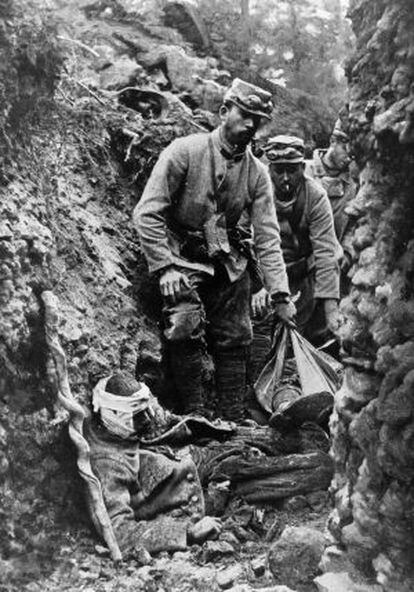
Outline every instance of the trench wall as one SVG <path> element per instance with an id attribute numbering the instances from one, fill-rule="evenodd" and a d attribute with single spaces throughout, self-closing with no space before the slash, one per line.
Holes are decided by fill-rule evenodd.
<path id="1" fill-rule="evenodd" d="M 414 49 L 414 14 L 412 2 L 401 0 L 351 0 L 349 11 L 357 41 L 356 53 L 348 65 L 352 145 L 360 171 L 360 189 L 351 206 L 355 222 L 353 241 L 355 256 L 351 271 L 352 285 L 349 296 L 341 302 L 346 319 L 342 334 L 346 371 L 344 385 L 339 393 L 331 425 L 334 437 L 332 452 L 337 466 L 334 481 L 335 508 L 330 519 L 330 530 L 353 565 L 375 580 L 388 592 L 407 592 L 414 589 L 414 306 L 413 288 L 414 256 L 413 223 L 414 139 L 411 124 L 414 101 L 412 90 Z M 394 75 L 398 67 L 403 77 Z"/>

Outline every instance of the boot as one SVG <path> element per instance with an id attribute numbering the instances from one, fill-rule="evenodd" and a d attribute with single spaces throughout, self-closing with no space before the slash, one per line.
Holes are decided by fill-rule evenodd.
<path id="1" fill-rule="evenodd" d="M 205 407 L 204 403 L 205 393 L 205 389 L 203 379 L 204 374 L 203 369 L 204 360 L 203 349 L 197 344 L 192 343 L 180 344 L 175 343 L 171 345 L 170 354 L 171 366 L 176 388 L 181 398 L 182 410 L 183 414 L 205 415 Z"/>
<path id="2" fill-rule="evenodd" d="M 215 368 L 215 378 L 218 400 L 219 414 L 224 419 L 234 421 L 242 421 L 245 411 L 244 407 L 246 386 L 247 364 L 247 348 L 241 347 L 232 349 L 216 351 L 214 356 Z"/>

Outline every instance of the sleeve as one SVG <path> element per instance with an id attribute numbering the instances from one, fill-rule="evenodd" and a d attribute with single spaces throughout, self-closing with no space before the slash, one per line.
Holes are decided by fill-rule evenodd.
<path id="1" fill-rule="evenodd" d="M 142 547 L 150 553 L 155 553 L 163 550 L 168 551 L 174 551 L 185 550 L 187 546 L 187 532 L 189 521 L 182 518 L 177 518 L 167 515 L 160 515 L 151 520 L 143 520 L 137 521 L 131 503 L 131 497 L 130 488 L 132 484 L 128 471 L 121 463 L 115 463 L 110 459 L 97 459 L 94 464 L 94 470 L 101 483 L 105 503 L 114 531 L 115 536 L 121 551 L 125 557 L 133 555 L 135 551 Z"/>
<path id="2" fill-rule="evenodd" d="M 272 183 L 267 171 L 263 169 L 259 173 L 251 209 L 251 218 L 254 234 L 254 240 L 258 257 L 263 274 L 266 288 L 272 294 L 280 292 L 290 294 L 285 264 L 283 258 L 281 245 L 280 230 L 277 218 L 273 195 Z"/>
<path id="3" fill-rule="evenodd" d="M 167 232 L 166 219 L 173 197 L 186 177 L 188 165 L 188 153 L 185 145 L 180 139 L 175 141 L 163 151 L 154 167 L 140 200 L 134 210 L 133 215 L 133 221 L 141 242 L 141 246 L 148 263 L 149 270 L 152 274 L 169 266 L 173 263 L 172 253 L 169 245 Z"/>
<path id="4" fill-rule="evenodd" d="M 339 299 L 339 285 L 340 279 L 339 264 L 339 260 L 342 254 L 342 250 L 335 233 L 332 209 L 330 202 L 325 190 L 318 186 L 317 189 L 311 189 L 312 193 L 312 199 L 309 206 L 309 234 L 312 247 L 315 266 L 315 283 L 314 294 L 315 298 L 324 299 Z"/>

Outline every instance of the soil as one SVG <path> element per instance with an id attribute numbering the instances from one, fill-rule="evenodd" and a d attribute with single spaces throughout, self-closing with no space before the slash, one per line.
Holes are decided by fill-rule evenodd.
<path id="1" fill-rule="evenodd" d="M 163 592 L 217 592 L 224 588 L 217 583 L 228 578 L 222 576 L 230 571 L 230 587 L 248 583 L 254 590 L 279 585 L 286 585 L 290 583 L 273 576 L 269 570 L 266 558 L 273 536 L 276 540 L 285 526 L 306 526 L 323 532 L 329 508 L 314 511 L 309 509 L 289 510 L 262 509 L 240 505 L 240 514 L 245 520 L 246 515 L 259 516 L 261 520 L 241 528 L 244 519 L 235 517 L 246 539 L 242 543 L 232 534 L 234 519 L 222 517 L 224 528 L 220 540 L 231 541 L 232 553 L 214 555 L 208 552 L 210 542 L 202 546 L 194 545 L 186 552 L 178 552 L 171 555 L 161 553 L 154 557 L 149 565 L 141 566 L 134 560 L 116 566 L 109 557 L 108 550 L 93 536 L 85 525 L 60 530 L 54 541 L 54 550 L 51 555 L 31 557 L 27 556 L 20 561 L 19 574 L 6 586 L 0 586 L 0 590 L 10 592 L 55 592 L 59 591 L 76 592 Z M 309 570 L 301 575 L 301 583 L 293 589 L 299 592 L 314 592 L 318 589 L 312 581 L 315 574 Z M 251 564 L 259 558 L 266 566 L 263 574 L 255 575 Z M 292 565 L 284 565 L 284 573 L 296 567 L 297 555 L 292 557 Z M 16 560 L 16 569 L 20 560 Z"/>

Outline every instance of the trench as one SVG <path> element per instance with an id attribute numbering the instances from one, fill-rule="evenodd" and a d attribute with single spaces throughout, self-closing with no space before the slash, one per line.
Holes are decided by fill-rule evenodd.
<path id="1" fill-rule="evenodd" d="M 44 313 L 39 293 L 50 288 L 59 296 L 61 311 L 60 337 L 66 353 L 71 389 L 78 400 L 87 403 L 95 380 L 117 368 L 137 373 L 168 406 L 174 398 L 159 331 L 160 303 L 155 296 L 156 284 L 149 276 L 129 217 L 160 151 L 175 137 L 215 127 L 225 73 L 209 86 L 193 87 L 187 72 L 205 76 L 205 31 L 200 29 L 192 40 L 200 49 L 187 55 L 171 47 L 168 52 L 147 23 L 131 19 L 120 8 L 98 3 L 81 12 L 77 6 L 56 4 L 61 20 L 75 20 L 71 32 L 86 48 L 71 41 L 49 42 L 57 32 L 32 22 L 21 25 L 22 15 L 7 2 L 1 8 L 4 42 L 0 51 L 13 67 L 6 69 L 2 84 L 1 149 L 0 281 L 2 310 L 0 321 L 0 500 L 0 588 L 5 591 L 142 589 L 146 590 L 217 589 L 217 573 L 236 568 L 228 588 L 240 582 L 249 590 L 287 584 L 298 591 L 349 589 L 381 592 L 410 592 L 414 587 L 413 449 L 413 369 L 414 365 L 413 234 L 413 45 L 414 15 L 409 0 L 351 0 L 348 10 L 356 40 L 355 52 L 347 62 L 351 146 L 359 172 L 359 190 L 352 204 L 354 230 L 348 292 L 340 303 L 345 319 L 340 335 L 345 375 L 329 422 L 334 473 L 328 491 L 293 496 L 270 507 L 244 503 L 230 507 L 233 521 L 223 545 L 168 557 L 162 554 L 151 567 L 132 563 L 117 570 L 92 534 L 71 446 L 55 405 L 56 385 L 43 333 Z M 310 100 L 271 86 L 277 106 L 278 132 L 298 131 L 306 138 L 313 136 L 326 143 L 333 120 L 321 121 Z M 298 432 L 285 438 L 284 454 L 327 452 L 323 435 Z M 285 527 L 323 532 L 327 525 L 330 543 L 316 541 L 310 556 L 297 541 L 279 542 Z M 121 91 L 132 86 L 141 89 L 149 84 L 158 91 Z M 221 492 L 213 491 L 209 504 L 219 503 Z M 294 574 L 298 556 L 303 558 L 300 574 Z M 286 570 L 277 558 L 286 556 Z M 29 41 L 33 52 L 23 53 Z M 311 534 L 301 531 L 301 541 Z"/>

